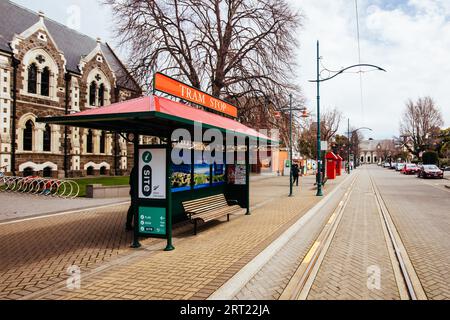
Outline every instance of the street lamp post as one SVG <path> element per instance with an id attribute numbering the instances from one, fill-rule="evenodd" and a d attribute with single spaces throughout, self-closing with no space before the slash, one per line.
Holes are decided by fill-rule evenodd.
<path id="1" fill-rule="evenodd" d="M 321 148 L 321 135 L 320 112 L 320 52 L 319 41 L 317 41 L 317 170 L 318 168 L 317 177 L 317 196 L 323 196 L 322 185 L 322 177 Z"/>
<path id="2" fill-rule="evenodd" d="M 292 111 L 293 113 L 292 104 L 292 94 L 290 94 L 289 99 L 290 97 L 290 102 L 289 106 L 290 112 L 290 190 L 289 197 L 292 197 L 293 195 L 293 148 L 292 129 Z"/>
<path id="3" fill-rule="evenodd" d="M 300 109 L 297 105 L 294 109 L 293 106 L 293 96 L 291 93 L 289 96 L 289 150 L 290 172 L 290 188 L 289 197 L 293 197 L 293 174 L 292 170 L 293 164 L 293 112 L 296 111 L 302 111 L 306 112 L 306 108 L 302 107 Z M 281 111 L 287 111 L 287 107 L 283 107 L 285 108 L 278 109 Z"/>
<path id="4" fill-rule="evenodd" d="M 371 128 L 363 127 L 357 129 L 350 132 L 350 119 L 348 119 L 348 164 L 347 166 L 349 175 L 351 173 L 350 164 L 350 157 L 351 147 L 352 145 L 350 141 L 351 138 L 350 133 L 353 137 L 353 134 L 360 130 L 368 130 L 373 131 Z M 355 156 L 354 157 L 355 159 Z"/>
<path id="5" fill-rule="evenodd" d="M 383 68 L 370 64 L 359 64 L 350 66 L 342 69 L 336 72 L 331 76 L 322 79 L 320 75 L 321 75 L 320 66 L 320 45 L 318 40 L 317 43 L 317 76 L 316 80 L 311 80 L 308 82 L 316 82 L 317 86 L 317 148 L 317 166 L 318 170 L 317 177 L 317 196 L 323 196 L 322 185 L 322 170 L 321 147 L 320 108 L 320 82 L 328 81 L 334 78 L 348 70 L 357 67 L 371 67 L 377 69 L 377 70 L 387 72 Z"/>

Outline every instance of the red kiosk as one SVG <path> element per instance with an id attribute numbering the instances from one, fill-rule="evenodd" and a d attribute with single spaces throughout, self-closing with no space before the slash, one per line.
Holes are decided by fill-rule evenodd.
<path id="1" fill-rule="evenodd" d="M 336 174 L 337 176 L 341 176 L 342 174 L 343 163 L 344 159 L 338 154 L 339 155 L 336 155 L 338 159 L 336 163 Z"/>
<path id="2" fill-rule="evenodd" d="M 336 173 L 338 158 L 333 152 L 329 152 L 326 156 L 326 170 L 328 179 L 330 179 L 332 180 L 336 178 Z"/>

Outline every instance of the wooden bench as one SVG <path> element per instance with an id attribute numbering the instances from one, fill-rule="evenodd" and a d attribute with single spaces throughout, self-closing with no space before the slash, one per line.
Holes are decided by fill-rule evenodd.
<path id="1" fill-rule="evenodd" d="M 227 216 L 227 220 L 230 221 L 230 215 L 239 213 L 245 211 L 237 203 L 237 201 L 227 201 L 223 194 L 216 195 L 190 201 L 186 201 L 182 203 L 184 209 L 190 220 L 190 221 L 194 223 L 194 235 L 197 235 L 197 225 L 199 220 L 205 223 L 214 220 L 216 220 L 224 216 Z"/>

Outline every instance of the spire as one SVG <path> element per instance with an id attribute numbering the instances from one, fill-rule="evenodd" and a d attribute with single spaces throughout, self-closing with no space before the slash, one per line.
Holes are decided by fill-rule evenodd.
<path id="1" fill-rule="evenodd" d="M 38 13 L 40 22 L 42 23 L 44 22 L 45 14 L 43 11 L 39 11 Z"/>

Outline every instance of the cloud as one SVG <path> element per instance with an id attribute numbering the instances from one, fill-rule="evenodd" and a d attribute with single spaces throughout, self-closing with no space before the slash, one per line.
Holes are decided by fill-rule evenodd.
<path id="1" fill-rule="evenodd" d="M 363 74 L 363 109 L 360 100 L 360 83 L 358 74 L 345 74 L 321 85 L 322 106 L 326 108 L 337 107 L 343 111 L 354 127 L 369 126 L 375 131 L 370 135 L 376 138 L 388 138 L 394 135 L 398 135 L 399 123 L 405 102 L 409 98 L 415 99 L 420 96 L 429 95 L 433 97 L 443 113 L 446 126 L 450 126 L 450 62 L 450 1 L 442 0 L 377 1 L 359 0 L 361 33 L 361 42 L 362 62 L 378 65 L 386 69 L 389 73 L 371 72 Z M 298 1 L 290 0 L 290 3 L 301 11 L 305 17 L 303 29 L 298 32 L 301 45 L 298 55 L 298 80 L 303 89 L 311 109 L 315 109 L 316 86 L 306 81 L 315 78 L 315 48 L 316 40 L 320 40 L 322 61 L 327 68 L 336 69 L 358 63 L 358 53 L 356 37 L 356 17 L 354 1 L 344 0 L 310 0 Z"/>

